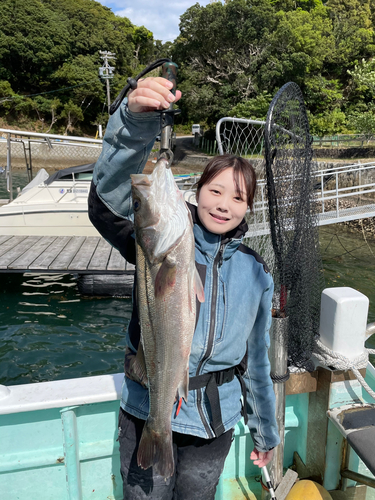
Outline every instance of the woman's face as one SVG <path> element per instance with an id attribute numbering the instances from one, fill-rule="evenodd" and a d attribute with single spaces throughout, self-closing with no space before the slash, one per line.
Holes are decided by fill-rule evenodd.
<path id="1" fill-rule="evenodd" d="M 207 230 L 215 234 L 223 234 L 228 232 L 238 226 L 242 220 L 248 208 L 245 184 L 242 174 L 239 179 L 239 184 L 241 195 L 237 193 L 236 186 L 234 180 L 232 167 L 228 167 L 213 178 L 210 182 L 203 185 L 197 197 L 198 205 L 198 215 L 200 220 Z"/>

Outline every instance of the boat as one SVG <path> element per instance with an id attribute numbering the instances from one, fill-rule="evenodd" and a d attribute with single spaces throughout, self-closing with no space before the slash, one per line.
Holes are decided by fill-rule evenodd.
<path id="1" fill-rule="evenodd" d="M 88 500 L 121 500 L 122 492 L 117 435 L 117 421 L 123 373 L 11 386 L 0 386 L 0 491 L 6 500 Z M 351 370 L 332 369 L 317 362 L 314 372 L 292 372 L 286 386 L 284 460 L 284 471 L 293 469 L 300 479 L 313 478 L 329 491 L 333 499 L 372 499 L 375 487 L 373 450 L 374 446 L 374 419 L 368 426 L 361 416 L 368 412 L 375 413 L 374 401 Z M 322 311 L 327 309 L 327 302 L 338 313 L 329 317 L 322 313 L 321 326 L 326 333 L 322 337 L 327 346 L 334 346 L 350 357 L 350 351 L 355 355 L 364 349 L 365 334 L 351 336 L 353 323 L 359 330 L 366 319 L 366 297 L 351 288 L 325 289 L 322 296 Z M 234 439 L 217 490 L 215 500 L 259 500 L 268 496 L 260 480 L 260 470 L 248 459 L 253 446 L 249 431 L 242 420 L 235 427 Z M 370 457 L 360 457 L 361 447 L 354 450 L 356 434 L 362 421 L 363 432 L 370 432 L 373 440 L 367 438 Z M 375 391 L 375 368 L 369 363 L 361 372 L 370 388 Z M 352 425 L 345 429 L 343 423 L 348 414 L 352 419 Z M 332 306 L 332 291 L 337 295 L 336 308 Z M 364 307 L 358 316 L 358 303 Z"/>
<path id="2" fill-rule="evenodd" d="M 45 169 L 40 169 L 34 179 L 21 190 L 16 198 L 0 207 L 0 234 L 4 235 L 74 236 L 100 236 L 89 220 L 87 201 L 94 167 L 95 163 L 91 163 L 59 170 L 50 176 Z"/>

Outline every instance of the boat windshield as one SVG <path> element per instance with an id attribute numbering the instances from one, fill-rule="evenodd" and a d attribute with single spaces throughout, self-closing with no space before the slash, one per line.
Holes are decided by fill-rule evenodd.
<path id="1" fill-rule="evenodd" d="M 83 181 L 92 180 L 93 171 L 95 163 L 88 164 L 77 166 L 71 167 L 57 171 L 46 180 L 44 184 L 48 185 L 56 181 L 64 181 L 68 180 Z"/>

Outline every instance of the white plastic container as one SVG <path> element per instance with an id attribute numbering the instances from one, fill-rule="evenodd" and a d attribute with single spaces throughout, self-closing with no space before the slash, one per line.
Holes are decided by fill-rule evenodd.
<path id="1" fill-rule="evenodd" d="M 330 349 L 343 355 L 350 359 L 354 359 L 362 354 L 364 349 L 369 303 L 369 299 L 363 294 L 349 287 L 339 287 L 335 288 L 327 288 L 322 292 L 321 301 L 320 339 L 323 344 Z"/>

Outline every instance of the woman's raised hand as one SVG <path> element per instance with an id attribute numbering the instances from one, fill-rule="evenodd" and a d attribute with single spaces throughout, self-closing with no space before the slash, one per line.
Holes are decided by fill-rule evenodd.
<path id="1" fill-rule="evenodd" d="M 171 81 L 161 77 L 154 78 L 150 77 L 138 81 L 138 85 L 136 89 L 129 92 L 128 97 L 128 107 L 131 112 L 147 112 L 165 109 L 169 108 L 170 103 L 178 101 L 181 97 L 181 92 L 177 89 L 175 97 L 170 90 L 174 87 Z"/>

